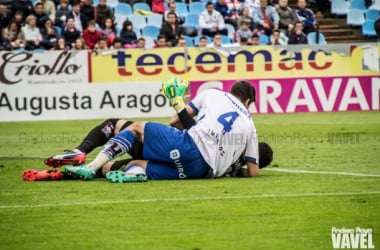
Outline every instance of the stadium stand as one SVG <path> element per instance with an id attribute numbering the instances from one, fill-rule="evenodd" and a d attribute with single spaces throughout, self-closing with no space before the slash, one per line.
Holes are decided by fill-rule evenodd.
<path id="1" fill-rule="evenodd" d="M 134 27 L 142 28 L 147 25 L 146 18 L 145 16 L 137 14 L 134 14 L 127 16 L 127 19 L 132 22 Z"/>
<path id="2" fill-rule="evenodd" d="M 150 12 L 151 11 L 151 7 L 146 3 L 142 2 L 136 2 L 138 3 L 133 4 L 133 12 L 136 12 L 138 10 L 146 11 Z"/>
<path id="3" fill-rule="evenodd" d="M 312 32 L 307 35 L 308 43 L 309 44 L 313 45 L 316 44 L 327 44 L 325 36 L 324 37 L 323 33 L 317 32 Z"/>
<path id="4" fill-rule="evenodd" d="M 375 9 L 368 9 L 365 13 L 365 17 L 366 21 L 375 21 L 380 17 L 379 14 L 379 10 Z"/>
<path id="5" fill-rule="evenodd" d="M 363 36 L 372 37 L 376 37 L 377 34 L 376 33 L 374 27 L 374 21 L 370 20 L 369 21 L 365 21 L 362 26 L 362 34 Z"/>
<path id="6" fill-rule="evenodd" d="M 142 26 L 141 33 L 142 31 L 142 36 L 145 37 L 150 37 L 155 38 L 159 35 L 160 31 L 158 27 L 156 26 L 151 25 L 147 25 L 143 27 Z"/>
<path id="7" fill-rule="evenodd" d="M 130 15 L 134 12 L 132 12 L 132 7 L 128 4 L 124 3 L 120 3 L 118 4 L 114 7 L 114 11 L 115 15 L 122 15 L 127 16 L 125 15 Z"/>
<path id="8" fill-rule="evenodd" d="M 362 10 L 356 9 L 350 9 L 347 15 L 347 20 L 346 18 L 347 24 L 347 25 L 356 26 L 362 26 L 365 20 L 364 13 Z"/>
<path id="9" fill-rule="evenodd" d="M 189 4 L 189 13 L 191 14 L 195 14 L 199 15 L 201 12 L 205 10 L 205 3 L 201 2 L 193 2 Z"/>
<path id="10" fill-rule="evenodd" d="M 349 5 L 347 1 L 345 0 L 332 0 L 331 5 L 331 14 L 340 15 L 347 15 L 349 9 Z"/>
<path id="11" fill-rule="evenodd" d="M 161 14 L 153 13 L 149 15 L 148 14 L 146 18 L 147 20 L 147 24 L 150 25 L 155 26 L 160 28 L 162 26 L 163 20 L 163 15 Z"/>

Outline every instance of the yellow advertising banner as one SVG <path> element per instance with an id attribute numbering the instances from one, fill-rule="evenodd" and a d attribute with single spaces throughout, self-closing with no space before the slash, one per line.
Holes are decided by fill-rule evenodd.
<path id="1" fill-rule="evenodd" d="M 126 83 L 131 82 L 140 82 L 161 81 L 172 76 L 177 76 L 194 80 L 204 80 L 221 79 L 225 80 L 248 79 L 273 79 L 305 77 L 338 76 L 368 76 L 379 75 L 380 68 L 379 64 L 380 52 L 380 45 L 354 46 L 343 44 L 346 48 L 346 53 L 339 52 L 330 46 L 309 47 L 301 47 L 291 46 L 287 47 L 255 46 L 236 48 L 209 49 L 189 48 L 185 49 L 181 48 L 154 49 L 148 50 L 133 49 L 114 51 L 96 55 L 91 55 L 90 66 L 91 82 L 95 83 L 114 82 Z"/>

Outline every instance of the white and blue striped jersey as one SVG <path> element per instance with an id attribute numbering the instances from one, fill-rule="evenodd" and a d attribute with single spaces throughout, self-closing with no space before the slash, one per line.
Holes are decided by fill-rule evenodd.
<path id="1" fill-rule="evenodd" d="M 212 169 L 215 177 L 219 177 L 223 175 L 229 167 L 232 164 L 244 153 L 247 160 L 258 164 L 258 146 L 257 133 L 251 116 L 248 111 L 241 102 L 231 94 L 221 91 L 213 89 L 209 89 L 204 91 L 195 97 L 189 104 L 197 114 L 197 121 L 195 125 L 190 128 L 188 132 L 196 144 L 202 156 Z"/>

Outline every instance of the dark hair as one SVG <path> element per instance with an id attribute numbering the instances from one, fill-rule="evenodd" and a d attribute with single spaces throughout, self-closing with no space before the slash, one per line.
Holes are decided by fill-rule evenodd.
<path id="1" fill-rule="evenodd" d="M 249 41 L 248 40 L 246 37 L 241 37 L 240 40 L 241 43 L 245 43 Z"/>
<path id="2" fill-rule="evenodd" d="M 112 43 L 114 45 L 116 43 L 123 43 L 123 40 L 119 37 L 115 37 L 115 38 Z"/>
<path id="3" fill-rule="evenodd" d="M 124 29 L 128 28 L 126 27 L 130 25 L 133 26 L 132 22 L 128 20 L 125 20 L 123 23 L 122 28 Z"/>
<path id="4" fill-rule="evenodd" d="M 166 41 L 166 36 L 163 34 L 159 34 L 157 37 L 157 41 L 161 39 L 165 39 Z"/>
<path id="5" fill-rule="evenodd" d="M 207 7 L 210 5 L 214 5 L 212 1 L 208 1 L 206 4 L 206 8 Z"/>
<path id="6" fill-rule="evenodd" d="M 169 15 L 174 15 L 176 18 L 176 13 L 172 11 L 171 11 L 167 13 L 167 17 L 169 17 Z"/>
<path id="7" fill-rule="evenodd" d="M 43 7 L 43 3 L 41 2 L 37 2 L 34 6 L 34 7 L 41 6 Z"/>
<path id="8" fill-rule="evenodd" d="M 258 146 L 259 156 L 259 167 L 260 169 L 264 168 L 269 165 L 272 162 L 273 158 L 273 151 L 269 144 L 265 142 L 259 142 Z"/>
<path id="9" fill-rule="evenodd" d="M 258 34 L 256 33 L 254 33 L 251 38 L 259 38 Z"/>
<path id="10" fill-rule="evenodd" d="M 237 81 L 232 87 L 230 91 L 230 93 L 239 99 L 244 103 L 245 101 L 249 99 L 249 104 L 256 101 L 255 97 L 256 93 L 255 89 L 249 82 L 245 81 Z"/>

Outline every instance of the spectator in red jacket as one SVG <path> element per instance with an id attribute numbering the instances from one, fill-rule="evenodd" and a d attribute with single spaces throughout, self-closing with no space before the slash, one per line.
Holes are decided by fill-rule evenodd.
<path id="1" fill-rule="evenodd" d="M 165 11 L 164 0 L 152 0 L 152 12 L 155 13 L 164 14 Z"/>
<path id="2" fill-rule="evenodd" d="M 95 45 L 97 44 L 99 40 L 102 36 L 101 32 L 96 29 L 96 22 L 93 20 L 89 22 L 87 27 L 83 33 L 83 38 L 87 47 L 90 49 L 94 49 Z"/>

